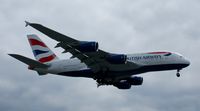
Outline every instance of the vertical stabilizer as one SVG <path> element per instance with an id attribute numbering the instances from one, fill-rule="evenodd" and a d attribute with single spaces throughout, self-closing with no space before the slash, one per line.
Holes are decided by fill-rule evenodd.
<path id="1" fill-rule="evenodd" d="M 27 35 L 28 39 L 29 42 L 32 49 L 34 55 L 37 61 L 41 62 L 42 63 L 52 62 L 53 61 L 58 59 L 58 57 L 47 47 L 45 43 L 43 43 L 41 39 L 36 35 L 34 34 L 30 34 L 32 35 Z"/>

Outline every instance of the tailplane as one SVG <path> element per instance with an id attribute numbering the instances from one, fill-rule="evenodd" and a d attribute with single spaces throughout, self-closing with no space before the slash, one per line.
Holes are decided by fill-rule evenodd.
<path id="1" fill-rule="evenodd" d="M 34 60 L 21 55 L 15 54 L 7 54 L 14 58 L 26 64 L 30 67 L 37 68 L 47 68 L 50 66 L 47 65 Z"/>
<path id="2" fill-rule="evenodd" d="M 32 49 L 34 55 L 37 61 L 41 62 L 42 63 L 52 62 L 53 61 L 58 60 L 58 57 L 48 48 L 44 42 L 42 42 L 42 41 L 37 35 L 33 34 L 29 35 L 27 35 L 28 39 L 29 42 Z"/>
<path id="3" fill-rule="evenodd" d="M 27 67 L 31 70 L 36 70 L 39 75 L 44 75 L 48 73 L 45 71 L 49 66 L 50 65 L 44 64 L 42 63 L 32 59 L 26 57 L 21 55 L 15 54 L 7 54 L 14 58 L 28 65 L 30 67 Z"/>

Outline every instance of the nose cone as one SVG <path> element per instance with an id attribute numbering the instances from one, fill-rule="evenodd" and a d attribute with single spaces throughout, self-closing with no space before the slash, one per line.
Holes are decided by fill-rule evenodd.
<path id="1" fill-rule="evenodd" d="M 187 59 L 185 63 L 187 64 L 188 67 L 190 65 L 190 61 L 188 60 Z"/>
<path id="2" fill-rule="evenodd" d="M 184 66 L 186 67 L 190 65 L 190 61 L 186 59 L 184 61 Z"/>

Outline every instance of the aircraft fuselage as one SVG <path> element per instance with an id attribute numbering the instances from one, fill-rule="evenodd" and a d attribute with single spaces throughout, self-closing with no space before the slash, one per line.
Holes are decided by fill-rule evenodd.
<path id="1" fill-rule="evenodd" d="M 128 65 L 124 64 L 124 66 L 125 67 L 120 67 L 121 65 L 118 65 L 112 66 L 116 68 L 112 68 L 115 70 L 107 70 L 105 76 L 110 77 L 114 77 L 118 78 L 132 75 L 139 74 L 152 71 L 156 71 L 175 70 L 180 70 L 185 67 L 186 67 L 191 63 L 181 55 L 176 53 L 166 52 L 152 52 L 148 53 L 130 54 L 127 55 L 127 62 L 132 62 L 138 65 L 138 67 L 132 67 Z M 46 69 L 41 69 L 37 68 L 33 70 L 44 72 L 42 73 L 48 73 L 62 75 L 66 76 L 79 77 L 90 77 L 93 75 L 95 75 L 90 68 L 88 68 L 86 64 L 82 63 L 79 59 L 75 58 L 71 59 L 54 61 L 50 63 L 46 63 L 50 65 L 50 67 Z M 118 71 L 116 67 L 119 67 L 121 68 Z M 100 74 L 102 74 L 102 72 L 97 72 Z"/>

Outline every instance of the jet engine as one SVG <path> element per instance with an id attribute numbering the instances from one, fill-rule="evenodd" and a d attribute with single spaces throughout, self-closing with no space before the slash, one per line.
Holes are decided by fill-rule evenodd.
<path id="1" fill-rule="evenodd" d="M 107 61 L 111 62 L 109 63 L 118 64 L 125 64 L 127 60 L 127 56 L 123 54 L 111 54 L 107 57 Z"/>
<path id="2" fill-rule="evenodd" d="M 98 49 L 98 42 L 92 42 L 82 41 L 75 47 L 82 52 L 96 52 Z"/>
<path id="3" fill-rule="evenodd" d="M 130 89 L 131 88 L 131 84 L 125 80 L 121 80 L 121 81 L 114 84 L 113 85 L 119 89 Z"/>
<path id="4" fill-rule="evenodd" d="M 126 80 L 132 85 L 142 85 L 143 81 L 143 78 L 141 77 L 133 76 L 135 77 L 131 77 Z"/>

